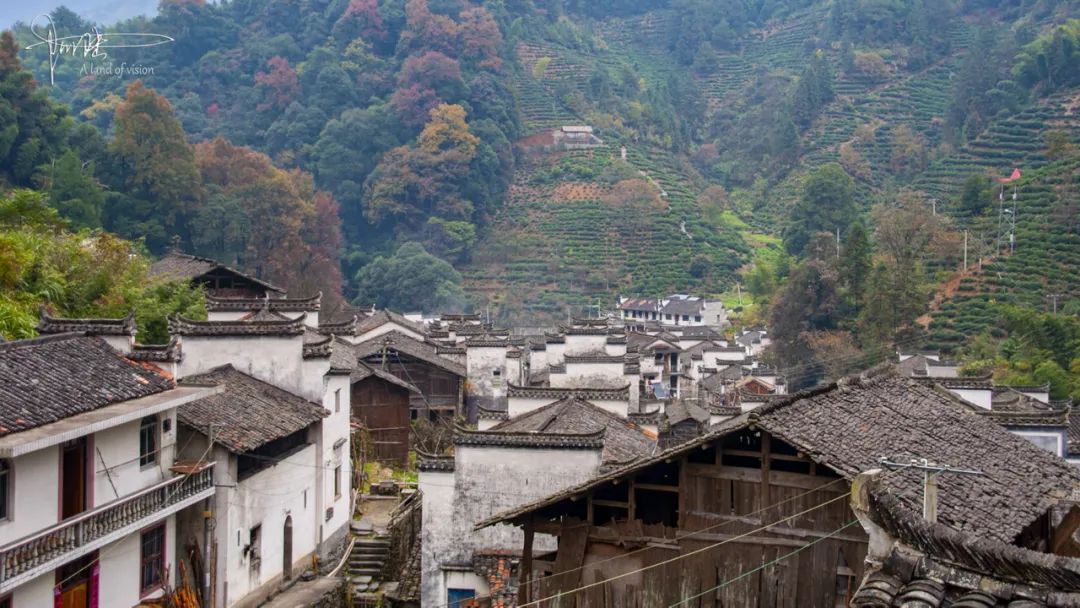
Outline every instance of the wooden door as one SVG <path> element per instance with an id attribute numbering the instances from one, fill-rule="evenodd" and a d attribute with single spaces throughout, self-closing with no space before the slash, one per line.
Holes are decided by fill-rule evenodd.
<path id="1" fill-rule="evenodd" d="M 87 456 L 86 451 L 87 445 L 85 437 L 65 443 L 61 449 L 61 518 L 65 519 L 79 514 L 86 510 L 87 504 Z"/>

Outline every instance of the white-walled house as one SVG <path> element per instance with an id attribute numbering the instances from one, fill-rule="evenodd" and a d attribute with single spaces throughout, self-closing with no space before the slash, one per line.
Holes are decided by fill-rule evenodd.
<path id="1" fill-rule="evenodd" d="M 179 414 L 186 456 L 205 452 L 213 440 L 213 456 L 218 465 L 214 476 L 218 491 L 214 499 L 215 518 L 214 541 L 219 566 L 215 593 L 220 606 L 254 606 L 313 565 L 312 557 L 329 555 L 344 539 L 349 506 L 349 464 L 347 438 L 330 447 L 329 463 L 324 461 L 323 425 L 332 422 L 332 410 L 247 375 L 228 365 L 186 378 L 183 383 L 222 385 L 224 392 L 189 403 Z M 184 529 L 193 535 L 202 536 L 201 520 L 182 521 Z"/>
<path id="2" fill-rule="evenodd" d="M 196 321 L 175 317 L 170 320 L 170 330 L 180 342 L 184 355 L 177 374 L 181 382 L 222 385 L 225 393 L 192 404 L 179 413 L 191 443 L 185 455 L 207 449 L 213 434 L 214 454 L 222 463 L 214 475 L 219 491 L 213 510 L 218 523 L 214 534 L 218 549 L 215 593 L 219 606 L 253 606 L 312 564 L 314 555 L 323 566 L 339 559 L 346 545 L 351 507 L 350 431 L 351 395 L 349 375 L 357 363 L 352 345 L 344 341 L 321 336 L 306 326 L 304 314 L 293 318 L 265 309 L 247 318 L 223 321 Z M 203 533 L 200 519 L 182 521 L 186 533 L 199 536 Z M 252 546 L 258 549 L 258 557 L 253 559 Z"/>
<path id="3" fill-rule="evenodd" d="M 213 463 L 206 460 L 175 469 L 177 437 L 176 411 L 187 403 L 213 394 L 220 389 L 198 385 L 178 386 L 170 376 L 155 367 L 126 358 L 102 338 L 79 333 L 64 333 L 0 344 L 0 606 L 19 608 L 37 608 L 45 606 L 126 608 L 161 595 L 163 586 L 177 581 L 176 519 L 186 509 L 201 513 L 198 505 L 214 495 Z M 116 337 L 129 330 L 94 320 L 85 320 L 84 327 Z M 80 320 L 64 320 L 73 328 Z"/>
<path id="4" fill-rule="evenodd" d="M 531 497 L 557 491 L 610 469 L 653 454 L 656 449 L 656 436 L 629 421 L 574 394 L 567 394 L 560 399 L 501 422 L 486 431 L 455 430 L 453 457 L 419 459 L 419 487 L 423 497 L 422 513 L 421 606 L 440 606 L 461 597 L 486 595 L 490 590 L 488 581 L 473 570 L 477 556 L 516 551 L 522 539 L 521 530 L 503 525 L 476 532 L 475 525 L 498 511 L 528 502 Z M 554 550 L 554 539 L 539 534 L 538 545 Z"/>

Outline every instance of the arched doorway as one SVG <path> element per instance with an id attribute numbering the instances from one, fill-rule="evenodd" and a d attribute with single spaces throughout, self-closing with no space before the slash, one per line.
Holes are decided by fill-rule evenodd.
<path id="1" fill-rule="evenodd" d="M 292 556 L 293 538 L 293 524 L 291 515 L 286 517 L 283 534 L 284 539 L 283 546 L 283 581 L 291 580 L 292 576 L 292 566 L 293 560 Z"/>

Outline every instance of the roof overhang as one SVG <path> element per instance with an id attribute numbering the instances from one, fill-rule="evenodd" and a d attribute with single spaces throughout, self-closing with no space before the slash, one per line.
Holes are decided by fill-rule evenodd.
<path id="1" fill-rule="evenodd" d="M 0 437 L 0 458 L 13 458 L 134 421 L 146 416 L 157 414 L 223 391 L 223 386 L 184 385 L 159 393 L 106 406 L 34 428 Z"/>

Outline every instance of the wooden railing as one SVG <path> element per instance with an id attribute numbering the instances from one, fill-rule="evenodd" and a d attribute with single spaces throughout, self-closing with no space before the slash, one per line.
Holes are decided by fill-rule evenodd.
<path id="1" fill-rule="evenodd" d="M 40 566 L 135 523 L 142 521 L 171 506 L 213 488 L 213 462 L 206 467 L 189 475 L 178 475 L 128 496 L 110 502 L 91 510 L 69 518 L 55 525 L 13 542 L 0 549 L 0 583 Z"/>

